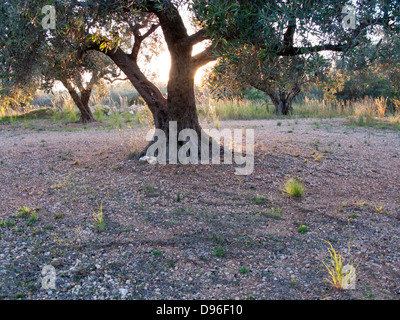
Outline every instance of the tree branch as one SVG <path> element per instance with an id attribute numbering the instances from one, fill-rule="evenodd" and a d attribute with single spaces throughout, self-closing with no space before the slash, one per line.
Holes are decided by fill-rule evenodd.
<path id="1" fill-rule="evenodd" d="M 126 77 L 127 78 L 116 78 L 112 79 L 108 77 L 104 77 L 102 78 L 111 84 L 117 81 L 127 81 L 130 79 Z"/>
<path id="2" fill-rule="evenodd" d="M 331 44 L 324 44 L 326 45 L 321 45 L 309 47 L 293 47 L 285 48 L 282 50 L 275 53 L 279 56 L 294 56 L 313 52 L 328 51 L 340 52 L 344 52 L 348 47 L 348 45 L 339 44 L 335 45 Z"/>
<path id="3" fill-rule="evenodd" d="M 350 48 L 359 44 L 358 39 L 369 27 L 373 27 L 379 25 L 387 27 L 388 23 L 386 19 L 378 18 L 373 20 L 365 20 L 360 23 L 356 29 L 352 31 L 352 39 L 346 43 L 338 44 L 328 44 L 309 47 L 301 47 L 285 46 L 283 50 L 277 52 L 277 56 L 293 56 L 311 52 L 329 51 L 340 52 L 344 52 Z M 289 27 L 285 34 L 285 44 L 290 44 L 290 36 L 294 35 L 295 29 Z"/>
<path id="4" fill-rule="evenodd" d="M 132 49 L 132 51 L 129 57 L 134 60 L 137 61 L 138 56 L 142 42 L 152 34 L 153 34 L 160 25 L 158 24 L 153 24 L 145 34 L 143 35 L 140 34 L 140 29 L 145 27 L 141 25 L 136 27 L 134 31 L 135 40 L 134 45 Z"/>
<path id="5" fill-rule="evenodd" d="M 182 40 L 181 43 L 183 45 L 191 45 L 193 46 L 205 40 L 209 39 L 209 37 L 205 37 L 206 31 L 205 29 L 202 29 L 192 35 Z"/>
<path id="6" fill-rule="evenodd" d="M 193 70 L 196 70 L 210 62 L 215 61 L 217 58 L 214 52 L 214 50 L 216 50 L 218 46 L 212 45 L 208 47 L 203 51 L 198 54 L 193 56 L 191 62 Z"/>

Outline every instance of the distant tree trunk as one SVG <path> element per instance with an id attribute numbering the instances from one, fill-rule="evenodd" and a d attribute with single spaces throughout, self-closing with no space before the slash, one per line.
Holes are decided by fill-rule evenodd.
<path id="1" fill-rule="evenodd" d="M 293 109 L 292 105 L 294 100 L 298 95 L 301 91 L 300 86 L 296 85 L 288 92 L 284 90 L 275 90 L 264 84 L 259 82 L 251 81 L 249 84 L 253 87 L 263 92 L 269 96 L 275 107 L 275 113 L 278 115 L 288 115 L 292 113 Z"/>
<path id="2" fill-rule="evenodd" d="M 275 107 L 275 114 L 280 115 L 288 115 L 292 113 L 293 111 L 292 105 L 293 99 L 290 99 L 286 93 L 284 92 L 274 92 L 273 94 L 269 94 L 270 97 Z"/>
<path id="3" fill-rule="evenodd" d="M 68 81 L 62 81 L 64 85 L 67 89 L 76 106 L 77 106 L 80 112 L 80 120 L 82 123 L 86 123 L 95 121 L 93 115 L 89 106 L 89 102 L 92 90 L 92 88 L 81 90 L 81 94 L 79 95 L 78 93 L 71 85 Z"/>

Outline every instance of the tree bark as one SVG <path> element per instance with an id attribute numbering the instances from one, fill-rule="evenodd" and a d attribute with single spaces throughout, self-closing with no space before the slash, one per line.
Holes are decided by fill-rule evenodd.
<path id="1" fill-rule="evenodd" d="M 192 67 L 192 47 L 181 48 L 175 52 L 171 52 L 171 66 L 170 75 L 167 88 L 168 94 L 166 99 L 154 84 L 147 80 L 146 76 L 142 73 L 135 60 L 120 49 L 107 54 L 125 74 L 141 96 L 145 101 L 153 115 L 155 128 L 165 131 L 167 139 L 169 138 L 169 125 L 172 121 L 177 122 L 177 128 L 178 132 L 184 129 L 192 129 L 196 131 L 200 137 L 201 131 L 201 127 L 199 123 L 196 106 L 194 90 L 194 81 L 196 68 Z M 139 155 L 144 156 L 147 148 Z"/>

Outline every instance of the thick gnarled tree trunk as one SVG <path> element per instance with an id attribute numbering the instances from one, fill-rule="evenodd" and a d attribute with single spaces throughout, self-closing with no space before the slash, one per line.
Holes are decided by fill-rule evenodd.
<path id="1" fill-rule="evenodd" d="M 145 38 L 149 36 L 158 26 L 153 26 L 143 35 L 139 32 L 139 28 L 134 30 L 135 36 L 135 42 L 131 54 L 126 53 L 119 48 L 105 52 L 125 74 L 135 88 L 145 101 L 152 113 L 156 129 L 163 130 L 168 140 L 169 135 L 169 125 L 172 121 L 177 122 L 177 128 L 178 132 L 184 129 L 194 129 L 200 137 L 201 129 L 197 113 L 194 90 L 195 75 L 197 70 L 203 65 L 213 60 L 209 49 L 195 56 L 192 56 L 193 46 L 198 43 L 204 40 L 204 31 L 200 31 L 192 36 L 189 36 L 177 9 L 171 5 L 169 13 L 149 6 L 148 10 L 157 16 L 165 38 L 171 57 L 171 66 L 169 79 L 167 89 L 167 98 L 165 98 L 157 87 L 147 79 L 140 69 L 137 62 L 141 44 Z M 101 51 L 99 44 L 94 44 L 91 48 Z M 145 154 L 147 147 L 141 154 L 141 156 Z"/>

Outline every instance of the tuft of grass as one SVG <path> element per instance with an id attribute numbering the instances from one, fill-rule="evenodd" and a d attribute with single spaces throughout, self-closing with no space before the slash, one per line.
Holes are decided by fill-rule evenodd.
<path id="1" fill-rule="evenodd" d="M 157 197 L 158 195 L 156 189 L 151 185 L 145 185 L 144 187 L 144 191 L 146 195 L 146 196 L 151 197 Z"/>
<path id="2" fill-rule="evenodd" d="M 169 259 L 166 261 L 166 265 L 170 268 L 172 269 L 175 268 L 176 264 L 176 263 L 173 259 Z"/>
<path id="3" fill-rule="evenodd" d="M 248 269 L 248 268 L 244 266 L 240 266 L 242 267 L 239 267 L 239 273 L 242 275 L 247 275 L 249 270 Z"/>
<path id="4" fill-rule="evenodd" d="M 364 290 L 365 290 L 363 293 L 364 296 L 369 299 L 375 299 L 377 295 L 372 292 L 372 288 L 369 286 L 364 286 Z"/>
<path id="5" fill-rule="evenodd" d="M 266 197 L 257 195 L 256 197 L 252 199 L 253 204 L 259 205 L 259 204 L 267 202 L 267 201 Z"/>
<path id="6" fill-rule="evenodd" d="M 93 219 L 94 217 L 95 226 L 98 231 L 104 231 L 105 227 L 105 223 L 103 215 L 102 203 L 101 202 L 98 212 L 93 212 Z"/>
<path id="7" fill-rule="evenodd" d="M 304 191 L 304 187 L 302 183 L 299 179 L 291 178 L 285 183 L 283 191 L 292 196 L 295 197 L 299 198 L 303 196 Z"/>
<path id="8" fill-rule="evenodd" d="M 62 219 L 64 217 L 64 213 L 54 213 L 53 215 L 54 219 L 59 220 L 57 219 Z"/>
<path id="9" fill-rule="evenodd" d="M 12 229 L 14 233 L 22 233 L 24 231 L 23 228 L 17 227 L 15 227 Z"/>
<path id="10" fill-rule="evenodd" d="M 225 249 L 224 251 L 223 247 L 220 246 L 216 248 L 213 253 L 214 253 L 214 256 L 218 258 L 224 258 L 226 254 L 225 253 Z"/>
<path id="11" fill-rule="evenodd" d="M 39 216 L 37 212 L 33 211 L 32 211 L 29 218 L 28 217 L 28 222 L 27 220 L 26 225 L 28 225 L 28 226 L 33 224 L 39 220 Z"/>
<path id="12" fill-rule="evenodd" d="M 16 224 L 15 220 L 1 220 L 0 223 L 0 227 L 12 227 Z"/>
<path id="13" fill-rule="evenodd" d="M 162 256 L 163 252 L 162 254 L 162 251 L 158 250 L 153 250 L 152 253 L 152 255 L 156 258 L 160 256 Z"/>
<path id="14" fill-rule="evenodd" d="M 104 114 L 103 110 L 99 107 L 98 106 L 95 110 L 94 114 L 93 112 L 93 117 L 94 117 L 96 121 L 101 122 L 105 121 L 104 120 Z"/>
<path id="15" fill-rule="evenodd" d="M 265 119 L 270 118 L 269 110 L 265 107 L 265 102 L 261 100 L 257 101 L 244 100 L 232 99 L 233 100 L 228 100 L 210 101 L 207 106 L 205 112 L 208 117 L 213 119 L 215 124 L 215 120 L 244 120 L 261 119 Z"/>
<path id="16" fill-rule="evenodd" d="M 349 289 L 350 284 L 355 280 L 356 276 L 356 272 L 358 265 L 358 263 L 356 267 L 354 262 L 350 262 L 345 266 L 348 268 L 345 268 L 342 255 L 336 252 L 332 245 L 329 241 L 323 240 L 330 245 L 328 249 L 330 256 L 330 265 L 328 265 L 322 261 L 329 274 L 330 277 L 325 280 L 331 283 L 336 289 Z"/>
<path id="17" fill-rule="evenodd" d="M 122 129 L 123 125 L 123 121 L 121 113 L 115 112 L 113 113 L 112 113 L 110 117 L 111 125 L 114 128 L 118 129 Z"/>
<path id="18" fill-rule="evenodd" d="M 13 214 L 14 217 L 18 218 L 22 218 L 27 216 L 31 214 L 32 210 L 28 207 L 26 206 L 24 206 L 20 208 L 19 207 L 18 211 Z"/>
<path id="19" fill-rule="evenodd" d="M 360 216 L 354 213 L 348 216 L 350 217 L 348 218 L 352 219 L 356 219 Z"/>
<path id="20" fill-rule="evenodd" d="M 276 207 L 278 208 L 273 207 L 268 211 L 267 210 L 266 215 L 271 218 L 276 219 L 280 219 L 282 214 L 282 208 Z"/>
<path id="21" fill-rule="evenodd" d="M 75 105 L 72 100 L 68 99 L 66 99 L 62 104 L 61 108 L 57 110 L 54 111 L 52 115 L 53 122 L 57 122 L 61 120 L 65 123 L 78 122 L 80 117 L 75 107 Z"/>

